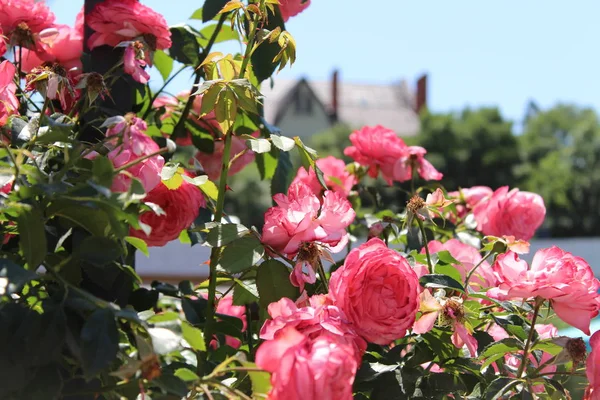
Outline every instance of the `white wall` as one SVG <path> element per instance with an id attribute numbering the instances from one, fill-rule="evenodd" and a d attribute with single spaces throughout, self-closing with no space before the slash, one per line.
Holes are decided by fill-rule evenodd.
<path id="1" fill-rule="evenodd" d="M 139 274 L 146 280 L 157 279 L 176 282 L 187 279 L 197 282 L 204 280 L 208 274 L 208 266 L 204 263 L 210 259 L 210 248 L 199 245 L 192 246 L 175 241 L 162 248 L 150 248 L 150 259 L 137 251 L 136 268 Z M 530 261 L 534 253 L 539 249 L 555 245 L 578 256 L 583 258 L 591 265 L 597 276 L 600 276 L 600 238 L 574 238 L 572 239 L 538 239 L 531 241 L 531 253 L 522 257 Z"/>

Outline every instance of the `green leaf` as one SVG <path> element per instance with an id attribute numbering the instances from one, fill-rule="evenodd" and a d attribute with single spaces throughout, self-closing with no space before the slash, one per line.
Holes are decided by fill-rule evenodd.
<path id="1" fill-rule="evenodd" d="M 222 251 L 218 266 L 231 273 L 238 273 L 250 268 L 256 264 L 261 259 L 264 254 L 264 248 L 261 242 L 253 235 L 248 235 L 234 241 L 227 245 Z"/>
<path id="2" fill-rule="evenodd" d="M 458 282 L 463 282 L 464 280 L 461 275 L 459 271 L 453 266 L 455 265 L 448 264 L 434 263 L 435 267 L 435 271 L 436 273 L 448 276 Z M 425 265 L 427 264 L 425 261 Z M 431 256 L 435 256 L 435 253 L 434 255 Z"/>
<path id="3" fill-rule="evenodd" d="M 250 370 L 247 372 L 251 380 L 252 386 L 253 398 L 265 398 L 267 394 L 271 388 L 270 378 L 270 374 L 268 372 L 254 371 L 258 368 L 255 363 L 243 361 L 241 361 L 242 366 Z"/>
<path id="4" fill-rule="evenodd" d="M 229 0 L 205 0 L 202 10 L 202 21 L 207 22 L 213 19 L 221 10 L 227 4 Z"/>
<path id="5" fill-rule="evenodd" d="M 186 382 L 198 381 L 200 379 L 198 375 L 189 369 L 185 368 L 178 368 L 174 373 L 175 376 Z"/>
<path id="6" fill-rule="evenodd" d="M 157 324 L 165 322 L 170 322 L 179 320 L 180 317 L 179 314 L 173 311 L 165 311 L 167 312 L 162 312 L 154 315 L 147 319 L 147 322 L 153 324 Z"/>
<path id="7" fill-rule="evenodd" d="M 436 253 L 439 260 L 447 264 L 452 264 L 456 265 L 457 264 L 461 264 L 461 262 L 455 259 L 448 251 L 444 250 L 445 251 L 440 251 Z"/>
<path id="8" fill-rule="evenodd" d="M 260 154 L 269 152 L 271 149 L 271 143 L 266 139 L 260 138 L 258 139 L 250 139 L 246 140 L 247 145 L 250 149 L 256 153 Z"/>
<path id="9" fill-rule="evenodd" d="M 32 207 L 28 209 L 22 209 L 17 219 L 17 223 L 19 235 L 19 244 L 20 250 L 30 270 L 35 269 L 42 264 L 46 256 L 47 250 L 47 243 L 44 225 L 44 216 L 38 207 Z"/>
<path id="10" fill-rule="evenodd" d="M 421 286 L 428 288 L 446 288 L 463 292 L 465 292 L 465 290 L 461 283 L 457 281 L 449 276 L 440 274 L 430 274 L 422 276 L 419 280 Z"/>
<path id="11" fill-rule="evenodd" d="M 250 304 L 254 303 L 258 301 L 258 292 L 255 281 L 246 281 L 236 280 L 233 292 L 233 305 L 243 305 Z"/>
<path id="12" fill-rule="evenodd" d="M 206 242 L 214 247 L 221 247 L 226 245 L 248 234 L 249 230 L 244 225 L 236 224 L 220 224 L 212 228 L 208 232 Z"/>
<path id="13" fill-rule="evenodd" d="M 276 70 L 278 63 L 273 62 L 273 60 L 279 53 L 281 48 L 277 42 L 271 43 L 267 40 L 258 46 L 251 56 L 252 67 L 258 81 L 261 82 L 270 77 Z M 263 29 L 271 31 L 279 27 L 283 31 L 286 29 L 280 12 L 279 7 L 275 7 L 276 11 L 275 15 L 269 14 L 269 18 Z"/>
<path id="14" fill-rule="evenodd" d="M 154 57 L 153 61 L 154 65 L 157 69 L 165 82 L 168 79 L 171 73 L 173 68 L 173 64 L 174 60 L 162 50 L 155 50 Z"/>
<path id="15" fill-rule="evenodd" d="M 233 40 L 240 41 L 239 33 L 228 24 L 223 24 L 220 30 L 215 39 L 214 43 L 218 43 Z M 203 28 L 200 33 L 206 40 L 199 39 L 203 48 L 207 44 L 208 40 L 213 34 L 218 24 L 212 24 Z"/>
<path id="16" fill-rule="evenodd" d="M 148 247 L 145 241 L 139 238 L 130 236 L 128 236 L 124 238 L 125 241 L 140 251 L 147 257 L 149 257 L 149 254 Z"/>
<path id="17" fill-rule="evenodd" d="M 37 279 L 37 274 L 27 270 L 8 259 L 0 259 L 0 278 L 5 278 L 8 282 L 5 290 L 7 294 L 12 294 L 20 291 L 25 284 L 33 280 Z"/>
<path id="18" fill-rule="evenodd" d="M 290 154 L 286 152 L 280 152 L 278 159 L 277 165 L 271 184 L 271 194 L 274 195 L 278 193 L 287 193 L 288 188 L 292 181 L 295 175 L 295 172 L 291 162 Z"/>
<path id="19" fill-rule="evenodd" d="M 201 351 L 206 351 L 206 346 L 205 344 L 203 332 L 186 321 L 183 321 L 181 326 L 182 330 L 183 337 L 194 350 Z"/>
<path id="20" fill-rule="evenodd" d="M 193 145 L 199 150 L 204 153 L 211 154 L 214 152 L 214 137 L 204 129 L 200 127 L 197 123 L 193 121 L 188 119 L 184 124 L 187 130 L 192 134 L 191 137 Z"/>
<path id="21" fill-rule="evenodd" d="M 218 189 L 216 185 L 211 181 L 208 181 L 203 184 L 202 183 L 199 187 L 202 191 L 205 194 L 211 199 L 216 201 L 218 197 Z"/>
<path id="22" fill-rule="evenodd" d="M 480 354 L 480 359 L 485 359 L 485 361 L 481 367 L 483 369 L 491 364 L 497 360 L 504 357 L 504 355 L 519 351 L 523 349 L 523 343 L 515 338 L 506 338 L 488 345 Z"/>
<path id="23" fill-rule="evenodd" d="M 504 394 L 512 388 L 518 385 L 521 381 L 517 379 L 505 377 L 501 377 L 496 379 L 486 388 L 485 393 L 485 400 L 497 400 L 501 399 Z"/>
<path id="24" fill-rule="evenodd" d="M 263 263 L 258 268 L 256 282 L 259 295 L 259 304 L 265 309 L 272 303 L 277 301 L 284 297 L 295 299 L 299 296 L 298 288 L 294 287 L 289 280 L 290 270 L 284 264 L 279 261 L 271 259 Z"/>
<path id="25" fill-rule="evenodd" d="M 119 336 L 115 317 L 112 311 L 108 309 L 98 309 L 87 319 L 81 331 L 82 361 L 82 365 L 85 377 L 89 380 L 110 366 L 115 359 L 118 352 Z"/>
<path id="26" fill-rule="evenodd" d="M 74 257 L 96 266 L 104 266 L 115 260 L 123 254 L 123 248 L 117 241 L 103 237 L 87 237 L 78 244 L 73 253 Z"/>
<path id="27" fill-rule="evenodd" d="M 57 216 L 83 228 L 95 236 L 103 236 L 107 235 L 111 232 L 112 228 L 110 219 L 106 212 L 93 204 L 61 199 L 52 203 L 48 208 L 48 215 Z"/>
<path id="28" fill-rule="evenodd" d="M 227 87 L 225 87 L 220 92 L 215 108 L 215 115 L 217 123 L 220 125 L 221 129 L 224 134 L 229 134 L 237 118 L 237 100 L 234 92 Z"/>
<path id="29" fill-rule="evenodd" d="M 152 383 L 155 384 L 168 393 L 178 397 L 176 398 L 184 398 L 188 395 L 189 391 L 186 383 L 180 378 L 174 375 L 167 373 L 163 373 L 161 376 L 153 380 Z"/>
<path id="30" fill-rule="evenodd" d="M 187 25 L 181 25 L 181 26 L 170 27 L 172 45 L 169 49 L 169 54 L 174 60 L 187 65 L 197 66 L 199 59 L 199 46 L 195 35 Z"/>
<path id="31" fill-rule="evenodd" d="M 295 146 L 296 144 L 294 140 L 290 138 L 283 136 L 273 134 L 272 136 L 271 134 L 271 140 L 273 144 L 274 145 L 278 148 L 283 151 L 288 151 L 292 150 Z"/>
<path id="32" fill-rule="evenodd" d="M 189 19 L 202 20 L 203 7 L 200 8 L 196 9 L 189 18 Z"/>
<path id="33" fill-rule="evenodd" d="M 112 162 L 107 157 L 101 156 L 97 156 L 92 163 L 92 173 L 96 181 L 101 185 L 107 188 L 110 188 L 112 184 L 114 175 L 114 170 Z"/>
<path id="34" fill-rule="evenodd" d="M 268 180 L 272 179 L 275 173 L 277 166 L 277 156 L 279 152 L 276 148 L 272 148 L 270 152 L 255 155 L 255 161 L 260 174 L 262 180 Z"/>
<path id="35" fill-rule="evenodd" d="M 149 334 L 152 339 L 152 343 L 153 347 L 155 353 L 161 355 L 165 355 L 181 348 L 180 344 L 181 338 L 178 334 L 173 331 L 169 329 L 158 327 L 153 328 L 148 328 L 147 330 Z"/>

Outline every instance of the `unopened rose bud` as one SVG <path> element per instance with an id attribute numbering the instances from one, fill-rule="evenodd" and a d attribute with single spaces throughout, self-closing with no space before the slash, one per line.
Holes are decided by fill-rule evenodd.
<path id="1" fill-rule="evenodd" d="M 385 228 L 385 226 L 382 222 L 378 222 L 374 224 L 369 228 L 368 239 L 370 239 L 375 237 L 379 237 L 383 232 Z"/>

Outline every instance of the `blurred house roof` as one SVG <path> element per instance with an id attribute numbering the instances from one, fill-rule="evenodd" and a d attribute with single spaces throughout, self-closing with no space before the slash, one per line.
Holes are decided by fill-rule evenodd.
<path id="1" fill-rule="evenodd" d="M 276 79 L 272 88 L 267 80 L 261 88 L 261 93 L 265 96 L 264 103 L 265 117 L 268 122 L 277 125 L 278 116 L 283 115 L 286 108 L 290 106 L 293 92 L 301 85 L 307 85 L 328 113 L 334 116 L 336 120 L 354 127 L 382 125 L 391 129 L 404 136 L 411 136 L 418 133 L 420 126 L 419 116 L 415 109 L 415 95 L 405 80 L 387 85 L 351 83 L 341 81 L 337 82 L 337 113 L 334 109 L 334 93 L 332 81 L 309 81 L 305 79 L 296 80 Z"/>

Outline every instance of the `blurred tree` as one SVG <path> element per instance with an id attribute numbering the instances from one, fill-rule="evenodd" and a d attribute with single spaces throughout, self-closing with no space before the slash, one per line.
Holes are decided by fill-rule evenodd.
<path id="1" fill-rule="evenodd" d="M 496 188 L 504 185 L 515 186 L 513 168 L 519 161 L 518 142 L 512 131 L 512 123 L 504 119 L 497 108 L 482 108 L 477 110 L 466 109 L 459 114 L 453 113 L 443 114 L 425 113 L 422 118 L 421 127 L 421 133 L 417 137 L 405 139 L 408 144 L 420 145 L 428 151 L 427 158 L 444 176 L 441 183 L 449 190 L 477 185 L 484 185 Z"/>
<path id="2" fill-rule="evenodd" d="M 352 162 L 351 158 L 344 156 L 343 152 L 345 148 L 351 145 L 349 138 L 349 136 L 353 129 L 347 125 L 340 123 L 335 125 L 329 130 L 313 135 L 307 144 L 318 152 L 319 157 L 325 157 L 331 155 L 341 159 L 347 162 Z"/>
<path id="3" fill-rule="evenodd" d="M 600 126 L 597 114 L 594 110 L 570 105 L 558 105 L 546 111 L 540 111 L 526 121 L 523 134 L 519 139 L 523 161 L 517 172 L 522 179 L 524 189 L 536 192 L 543 196 L 548 212 L 546 227 L 550 229 L 552 236 L 600 236 L 600 151 Z"/>

